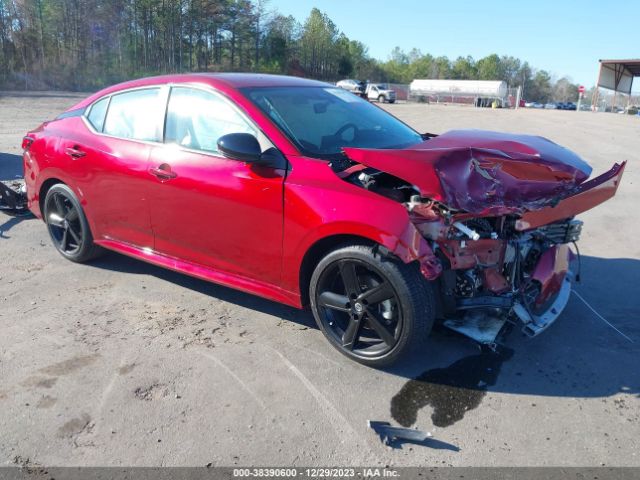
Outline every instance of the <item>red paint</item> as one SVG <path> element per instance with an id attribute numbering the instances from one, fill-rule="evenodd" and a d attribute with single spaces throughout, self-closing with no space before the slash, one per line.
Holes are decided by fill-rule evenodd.
<path id="1" fill-rule="evenodd" d="M 160 146 L 151 148 L 149 165 L 167 164 L 176 178 L 164 181 L 148 175 L 146 189 L 151 225 L 155 237 L 154 250 L 164 254 L 219 271 L 256 278 L 274 284 L 279 284 L 282 254 L 282 232 L 284 171 L 252 166 L 241 162 L 220 157 Z M 247 261 L 248 252 L 261 261 Z"/>
<path id="2" fill-rule="evenodd" d="M 505 246 L 505 242 L 497 239 L 482 239 L 475 241 L 467 241 L 461 242 L 457 240 L 445 240 L 438 243 L 449 260 L 452 269 L 468 269 L 474 267 L 479 263 L 488 266 L 496 266 L 501 265 L 504 254 Z"/>
<path id="3" fill-rule="evenodd" d="M 486 288 L 490 291 L 495 294 L 500 294 L 505 292 L 509 290 L 509 285 L 507 281 L 503 275 L 499 271 L 497 267 L 492 267 L 490 268 L 486 268 L 482 270 L 484 284 Z"/>
<path id="4" fill-rule="evenodd" d="M 103 247 L 147 262 L 165 268 L 176 271 L 204 280 L 231 286 L 239 290 L 263 296 L 273 300 L 294 306 L 299 306 L 299 299 L 298 295 L 282 289 L 275 285 L 261 281 L 257 279 L 244 277 L 219 270 L 214 270 L 185 260 L 172 257 L 153 251 L 113 240 L 102 239 L 95 242 Z"/>
<path id="5" fill-rule="evenodd" d="M 104 95 L 135 87 L 170 84 L 193 84 L 220 92 L 247 114 L 287 158 L 291 165 L 290 172 L 251 165 L 217 156 L 180 151 L 169 145 L 120 139 L 93 134 L 80 116 L 60 119 L 29 133 L 36 139 L 25 157 L 25 172 L 30 210 L 40 218 L 40 190 L 47 180 L 56 179 L 70 186 L 81 201 L 96 242 L 103 246 L 149 262 L 296 306 L 301 306 L 300 271 L 304 256 L 315 243 L 333 235 L 350 235 L 378 243 L 397 253 L 405 261 L 419 261 L 425 274 L 434 279 L 442 268 L 428 245 L 410 221 L 408 213 L 402 205 L 343 181 L 332 171 L 327 162 L 301 156 L 295 146 L 237 89 L 246 86 L 289 85 L 293 87 L 323 84 L 301 79 L 263 75 L 177 75 L 142 79 L 107 88 L 78 103 L 68 111 L 83 109 Z M 165 181 L 150 174 L 148 170 L 168 164 L 177 177 Z M 75 145 L 87 152 L 84 157 L 75 160 L 64 152 Z"/>
<path id="6" fill-rule="evenodd" d="M 568 244 L 562 244 L 551 247 L 542 254 L 533 272 L 532 278 L 541 283 L 541 290 L 535 302 L 537 306 L 543 305 L 550 300 L 555 293 L 559 291 L 565 276 L 568 272 L 571 253 Z"/>
<path id="7" fill-rule="evenodd" d="M 68 184 L 83 204 L 95 241 L 105 247 L 158 265 L 298 307 L 302 306 L 301 273 L 304 257 L 321 241 L 334 237 L 355 237 L 379 244 L 405 262 L 417 261 L 426 279 L 438 278 L 444 266 L 424 236 L 428 232 L 438 232 L 438 242 L 454 268 L 467 268 L 479 259 L 484 263 L 501 263 L 505 244 L 500 240 L 479 240 L 462 247 L 458 241 L 448 242 L 444 236 L 448 227 L 433 205 L 420 205 L 410 214 L 404 205 L 344 180 L 325 161 L 303 156 L 296 146 L 255 106 L 238 90 L 243 87 L 286 86 L 293 88 L 327 84 L 295 78 L 264 75 L 232 74 L 207 75 L 194 74 L 146 78 L 110 87 L 87 98 L 70 109 L 80 111 L 102 96 L 126 89 L 153 85 L 186 84 L 218 91 L 245 113 L 288 160 L 289 170 L 260 167 L 214 155 L 193 152 L 160 143 L 125 140 L 93 133 L 79 115 L 47 122 L 28 134 L 33 140 L 23 155 L 29 207 L 40 218 L 40 193 L 45 182 L 60 181 Z M 543 209 L 561 198 L 587 206 L 594 202 L 582 186 L 591 169 L 575 155 L 545 139 L 474 131 L 447 133 L 405 150 L 372 150 L 345 148 L 347 155 L 359 163 L 384 171 L 416 185 L 423 195 L 458 210 L 455 218 L 512 213 L 531 223 L 534 210 L 541 210 L 546 219 L 554 217 Z M 547 291 L 553 289 L 561 272 L 544 264 L 539 273 Z M 505 289 L 499 271 L 484 274 L 492 292 Z M 619 167 L 614 181 L 619 181 L 623 167 Z M 571 203 L 568 213 L 577 210 Z M 365 168 L 355 164 L 353 171 Z"/>
<path id="8" fill-rule="evenodd" d="M 574 153 L 542 137 L 508 134 L 475 130 L 452 131 L 428 140 L 409 149 L 395 150 L 380 150 L 345 148 L 345 153 L 353 160 L 379 170 L 389 173 L 415 185 L 420 189 L 421 195 L 444 203 L 450 207 L 479 215 L 521 213 L 551 205 L 561 198 L 571 195 L 576 187 L 589 177 L 591 168 Z"/>
<path id="9" fill-rule="evenodd" d="M 614 196 L 620 183 L 626 165 L 626 161 L 621 164 L 616 164 L 607 172 L 581 185 L 572 196 L 564 199 L 555 206 L 546 208 L 536 211 L 524 213 L 521 218 L 516 223 L 516 230 L 526 230 L 564 219 L 569 218 L 586 211 L 606 201 Z"/>

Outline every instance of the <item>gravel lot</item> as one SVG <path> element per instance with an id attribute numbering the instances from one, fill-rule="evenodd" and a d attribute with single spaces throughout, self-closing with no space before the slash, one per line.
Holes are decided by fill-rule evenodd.
<path id="1" fill-rule="evenodd" d="M 311 314 L 151 266 L 113 253 L 88 266 L 67 262 L 53 250 L 43 223 L 32 218 L 15 218 L 0 214 L 0 465 L 33 463 L 51 466 L 285 465 L 498 466 L 640 466 L 640 252 L 638 216 L 640 201 L 640 118 L 584 112 L 473 109 L 464 107 L 397 104 L 385 108 L 419 130 L 440 133 L 453 128 L 482 128 L 543 135 L 580 153 L 600 174 L 615 161 L 630 160 L 617 198 L 581 217 L 586 223 L 581 244 L 583 281 L 560 320 L 544 334 L 531 340 L 514 331 L 506 343 L 513 353 L 502 358 L 484 356 L 469 341 L 444 331 L 434 331 L 424 352 L 406 364 L 386 373 L 352 363 L 332 349 L 315 326 Z M 20 142 L 24 133 L 77 101 L 75 94 L 4 94 L 0 94 L 0 178 L 8 178 L 20 169 Z M 433 443 L 389 448 L 366 426 L 369 419 L 402 423 L 434 433 Z"/>

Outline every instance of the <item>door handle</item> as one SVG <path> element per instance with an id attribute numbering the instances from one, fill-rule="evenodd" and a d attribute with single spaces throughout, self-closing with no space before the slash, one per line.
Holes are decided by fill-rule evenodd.
<path id="1" fill-rule="evenodd" d="M 167 164 L 162 164 L 158 167 L 154 167 L 149 169 L 149 173 L 155 176 L 161 180 L 167 180 L 172 179 L 177 177 L 177 174 L 175 172 L 171 171 L 171 167 Z"/>
<path id="2" fill-rule="evenodd" d="M 65 149 L 65 153 L 73 159 L 78 159 L 85 156 L 86 152 L 82 151 L 78 145 L 74 145 L 73 147 L 69 147 Z"/>

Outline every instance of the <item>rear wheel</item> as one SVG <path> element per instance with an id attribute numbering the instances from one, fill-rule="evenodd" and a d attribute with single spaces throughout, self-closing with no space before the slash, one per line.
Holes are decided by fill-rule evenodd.
<path id="1" fill-rule="evenodd" d="M 100 255 L 103 251 L 100 247 L 94 244 L 92 235 L 85 215 L 78 200 L 73 192 L 66 184 L 56 184 L 47 191 L 44 203 L 44 219 L 47 225 L 50 236 L 55 247 L 62 256 L 74 262 L 86 262 Z"/>
<path id="2" fill-rule="evenodd" d="M 387 366 L 406 356 L 424 343 L 432 327 L 434 318 L 434 299 L 433 286 L 426 281 L 415 264 L 407 264 L 388 258 L 374 252 L 374 248 L 361 245 L 348 245 L 330 253 L 320 261 L 312 276 L 310 287 L 311 306 L 317 323 L 331 344 L 345 355 L 361 363 L 376 367 Z"/>

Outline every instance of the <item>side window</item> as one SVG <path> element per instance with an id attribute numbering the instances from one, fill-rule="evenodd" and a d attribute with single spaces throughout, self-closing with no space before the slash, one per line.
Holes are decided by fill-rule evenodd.
<path id="1" fill-rule="evenodd" d="M 231 133 L 250 133 L 257 136 L 256 130 L 224 99 L 213 93 L 186 87 L 172 87 L 167 110 L 165 133 L 165 143 L 176 144 L 192 149 L 208 152 L 217 152 L 217 141 L 221 136 Z"/>
<path id="2" fill-rule="evenodd" d="M 105 116 L 109 102 L 109 97 L 106 97 L 93 104 L 91 108 L 87 117 L 88 121 L 93 127 L 96 131 L 101 132 L 103 131 Z"/>
<path id="3" fill-rule="evenodd" d="M 160 88 L 150 88 L 113 95 L 110 102 L 104 127 L 104 133 L 122 138 L 129 139 L 152 141 L 159 141 L 159 124 L 162 117 L 159 96 Z"/>

